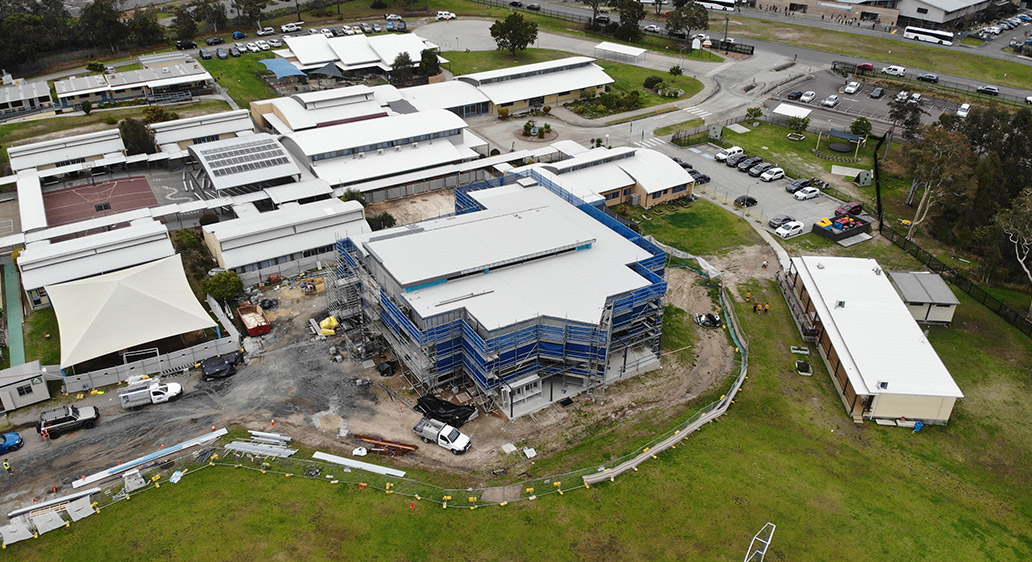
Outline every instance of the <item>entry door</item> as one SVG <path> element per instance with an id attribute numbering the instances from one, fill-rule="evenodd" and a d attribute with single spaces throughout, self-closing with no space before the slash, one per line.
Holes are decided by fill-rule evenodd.
<path id="1" fill-rule="evenodd" d="M 535 97 L 530 99 L 530 104 L 532 107 L 543 106 L 545 102 L 544 96 L 539 96 L 541 97 Z"/>

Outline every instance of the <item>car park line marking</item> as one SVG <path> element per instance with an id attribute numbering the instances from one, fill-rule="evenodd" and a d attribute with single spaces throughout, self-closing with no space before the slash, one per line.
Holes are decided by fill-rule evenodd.
<path id="1" fill-rule="evenodd" d="M 690 151 L 697 154 L 702 154 L 702 151 L 694 147 L 692 147 L 688 149 L 690 150 Z"/>

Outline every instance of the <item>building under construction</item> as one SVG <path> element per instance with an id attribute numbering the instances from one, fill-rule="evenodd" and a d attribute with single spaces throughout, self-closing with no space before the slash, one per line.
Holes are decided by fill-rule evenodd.
<path id="1" fill-rule="evenodd" d="M 512 420 L 584 392 L 598 397 L 609 383 L 660 367 L 665 255 L 661 249 L 531 169 L 456 189 L 456 215 L 356 236 L 338 242 L 340 260 L 333 307 L 346 324 L 381 334 L 405 367 L 413 385 L 425 393 L 439 387 L 467 388 L 480 406 L 497 409 Z"/>

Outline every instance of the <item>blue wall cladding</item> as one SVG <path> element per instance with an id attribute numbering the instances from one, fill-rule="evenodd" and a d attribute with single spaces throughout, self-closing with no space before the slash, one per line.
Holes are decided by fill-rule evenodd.
<path id="1" fill-rule="evenodd" d="M 493 178 L 463 186 L 457 187 L 455 191 L 455 213 L 456 215 L 479 211 L 485 209 L 476 200 L 468 195 L 470 192 L 493 188 L 508 184 L 515 183 L 515 176 L 510 175 L 499 178 Z"/>

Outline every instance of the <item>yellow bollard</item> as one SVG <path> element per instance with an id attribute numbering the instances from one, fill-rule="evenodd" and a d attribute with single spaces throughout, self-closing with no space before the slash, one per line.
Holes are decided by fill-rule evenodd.
<path id="1" fill-rule="evenodd" d="M 509 503 L 506 501 L 504 501 L 499 504 L 501 506 L 505 506 Z"/>
<path id="2" fill-rule="evenodd" d="M 533 487 L 529 487 L 525 489 L 525 492 L 529 494 L 533 494 L 534 490 L 534 488 Z"/>
<path id="3" fill-rule="evenodd" d="M 453 498 L 450 496 L 443 496 L 443 500 L 448 501 L 449 501 Z"/>

